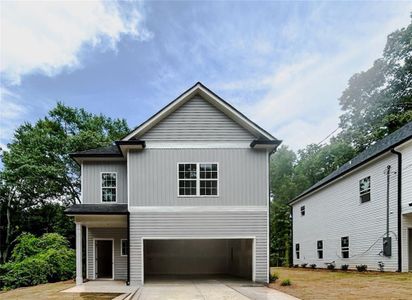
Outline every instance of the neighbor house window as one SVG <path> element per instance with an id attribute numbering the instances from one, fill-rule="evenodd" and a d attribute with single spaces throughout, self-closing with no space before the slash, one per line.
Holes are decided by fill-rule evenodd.
<path id="1" fill-rule="evenodd" d="M 127 256 L 128 254 L 128 240 L 124 239 L 121 239 L 121 256 Z"/>
<path id="2" fill-rule="evenodd" d="M 301 206 L 300 208 L 301 216 L 305 216 L 305 206 Z"/>
<path id="3" fill-rule="evenodd" d="M 320 240 L 318 241 L 317 242 L 317 253 L 318 259 L 323 259 L 323 242 L 324 241 Z"/>
<path id="4" fill-rule="evenodd" d="M 218 196 L 218 163 L 178 163 L 178 196 Z"/>
<path id="5" fill-rule="evenodd" d="M 300 259 L 300 244 L 297 243 L 295 246 L 296 258 L 299 259 Z"/>
<path id="6" fill-rule="evenodd" d="M 359 183 L 360 195 L 360 199 L 361 203 L 364 203 L 370 201 L 370 186 L 371 188 L 370 176 L 369 176 L 360 180 Z"/>
<path id="7" fill-rule="evenodd" d="M 349 258 L 349 237 L 342 237 L 341 240 L 341 246 L 342 258 Z"/>
<path id="8" fill-rule="evenodd" d="M 101 173 L 102 193 L 102 202 L 116 202 L 116 196 L 117 187 L 116 189 L 117 184 L 116 180 L 117 174 L 114 172 L 109 172 L 105 173 Z"/>

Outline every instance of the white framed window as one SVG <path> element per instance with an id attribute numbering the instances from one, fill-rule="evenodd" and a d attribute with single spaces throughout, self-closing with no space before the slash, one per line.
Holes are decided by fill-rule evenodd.
<path id="1" fill-rule="evenodd" d="M 178 183 L 177 192 L 179 197 L 215 197 L 219 195 L 218 191 L 219 187 L 218 177 L 219 177 L 218 163 L 177 163 L 177 173 Z"/>
<path id="2" fill-rule="evenodd" d="M 121 243 L 120 247 L 121 251 L 121 256 L 127 256 L 128 254 L 128 240 L 126 239 L 121 239 Z"/>
<path id="3" fill-rule="evenodd" d="M 318 240 L 317 243 L 317 253 L 318 259 L 323 259 L 323 242 L 322 240 Z"/>
<path id="4" fill-rule="evenodd" d="M 297 260 L 298 259 L 300 259 L 300 245 L 298 242 L 295 246 L 295 251 Z"/>
<path id="5" fill-rule="evenodd" d="M 360 202 L 363 203 L 370 201 L 371 199 L 370 190 L 371 192 L 371 177 L 369 176 L 364 178 L 359 181 L 360 198 Z"/>
<path id="6" fill-rule="evenodd" d="M 117 173 L 115 172 L 102 172 L 101 175 L 101 201 L 105 203 L 116 202 L 117 200 Z"/>
<path id="7" fill-rule="evenodd" d="M 301 216 L 305 216 L 305 206 L 304 205 L 300 207 Z"/>
<path id="8" fill-rule="evenodd" d="M 347 236 L 345 237 L 341 237 L 341 246 L 342 258 L 349 258 L 349 237 Z"/>

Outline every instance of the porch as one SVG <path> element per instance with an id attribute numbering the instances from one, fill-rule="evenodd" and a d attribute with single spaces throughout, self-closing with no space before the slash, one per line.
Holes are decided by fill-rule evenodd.
<path id="1" fill-rule="evenodd" d="M 106 281 L 108 280 L 95 280 L 91 281 L 84 282 L 68 289 L 61 291 L 67 293 L 111 293 L 132 294 L 139 288 L 126 285 L 126 281 L 118 280 Z"/>

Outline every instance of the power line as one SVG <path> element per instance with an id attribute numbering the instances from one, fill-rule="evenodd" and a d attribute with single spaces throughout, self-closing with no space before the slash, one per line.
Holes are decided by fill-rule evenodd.
<path id="1" fill-rule="evenodd" d="M 337 131 L 340 127 L 338 127 L 329 134 L 322 140 L 316 145 L 319 145 L 325 141 L 326 140 Z"/>

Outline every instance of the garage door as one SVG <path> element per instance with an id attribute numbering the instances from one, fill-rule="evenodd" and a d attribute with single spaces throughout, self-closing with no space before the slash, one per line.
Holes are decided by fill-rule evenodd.
<path id="1" fill-rule="evenodd" d="M 229 275 L 248 279 L 252 280 L 253 248 L 253 239 L 197 239 L 193 240 L 187 239 L 182 240 L 144 240 L 144 268 L 145 278 L 158 275 Z"/>

